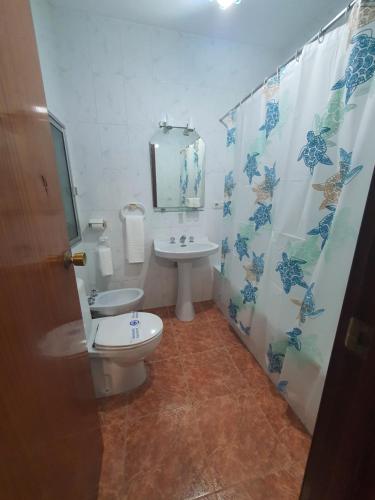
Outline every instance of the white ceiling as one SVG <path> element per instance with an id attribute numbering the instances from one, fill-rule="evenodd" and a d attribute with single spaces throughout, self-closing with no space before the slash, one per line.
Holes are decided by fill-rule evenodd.
<path id="1" fill-rule="evenodd" d="M 347 6 L 350 0 L 242 0 L 241 4 L 232 7 L 224 11 L 219 8 L 215 1 L 205 0 L 52 0 L 54 4 L 87 10 L 91 12 L 180 31 L 263 46 L 268 48 L 292 53 L 335 16 L 340 11 Z"/>

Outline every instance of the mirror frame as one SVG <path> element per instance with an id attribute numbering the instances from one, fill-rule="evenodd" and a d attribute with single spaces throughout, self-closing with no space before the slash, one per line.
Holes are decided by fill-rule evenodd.
<path id="1" fill-rule="evenodd" d="M 181 212 L 204 211 L 205 208 L 204 205 L 201 207 L 158 207 L 157 202 L 156 162 L 155 144 L 149 142 L 150 157 L 151 171 L 152 189 L 153 205 L 154 211 L 167 212 Z M 160 121 L 159 128 L 178 129 L 186 130 L 190 132 L 196 132 L 195 128 L 190 128 L 186 125 L 185 127 L 168 125 Z M 204 193 L 204 204 L 205 202 L 205 191 Z"/>
<path id="2" fill-rule="evenodd" d="M 156 173 L 156 159 L 155 144 L 154 144 L 150 142 L 149 145 L 150 151 L 151 173 L 152 185 L 153 207 L 154 209 L 158 209 L 157 202 L 157 194 Z"/>

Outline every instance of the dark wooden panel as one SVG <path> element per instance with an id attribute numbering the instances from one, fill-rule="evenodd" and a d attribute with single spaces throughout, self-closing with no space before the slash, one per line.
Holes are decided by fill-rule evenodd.
<path id="1" fill-rule="evenodd" d="M 96 496 L 101 456 L 101 440 L 95 402 L 73 269 L 65 270 L 61 256 L 68 247 L 68 242 L 39 64 L 28 0 L 0 0 L 0 168 L 1 172 L 0 195 L 0 413 L 0 447 L 1 451 L 0 496 L 5 499 L 90 499 Z"/>
<path id="2" fill-rule="evenodd" d="M 375 456 L 375 396 L 374 392 L 375 376 L 375 336 L 373 332 L 367 358 L 363 359 L 345 347 L 345 339 L 351 316 L 355 317 L 375 329 L 375 294 L 373 289 L 375 276 L 375 177 L 373 176 L 350 275 L 336 336 L 312 444 L 300 500 L 350 500 L 355 499 L 366 500 L 375 499 L 375 478 L 374 474 Z"/>

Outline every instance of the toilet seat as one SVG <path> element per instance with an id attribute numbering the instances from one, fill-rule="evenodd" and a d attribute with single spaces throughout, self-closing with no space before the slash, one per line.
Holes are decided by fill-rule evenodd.
<path id="1" fill-rule="evenodd" d="M 114 350 L 133 349 L 149 342 L 161 335 L 163 328 L 162 320 L 157 316 L 151 313 L 135 312 L 125 314 L 102 319 L 98 324 L 94 341 L 94 348 L 102 350 Z"/>

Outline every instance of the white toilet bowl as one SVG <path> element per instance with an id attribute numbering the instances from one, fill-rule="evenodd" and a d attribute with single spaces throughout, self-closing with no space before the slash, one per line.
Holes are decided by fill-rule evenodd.
<path id="1" fill-rule="evenodd" d="M 139 386 L 146 380 L 147 374 L 144 361 L 155 349 L 161 340 L 163 329 L 162 320 L 154 314 L 139 312 L 134 312 L 106 318 L 92 319 L 87 299 L 83 280 L 78 278 L 77 283 L 91 368 L 97 398 L 112 395 L 129 391 Z"/>
<path id="2" fill-rule="evenodd" d="M 133 288 L 124 288 L 122 289 L 112 290 L 104 292 L 99 292 L 95 298 L 94 296 L 94 303 L 90 307 L 91 311 L 101 316 L 113 316 L 133 311 L 138 309 L 144 295 L 143 289 Z"/>

